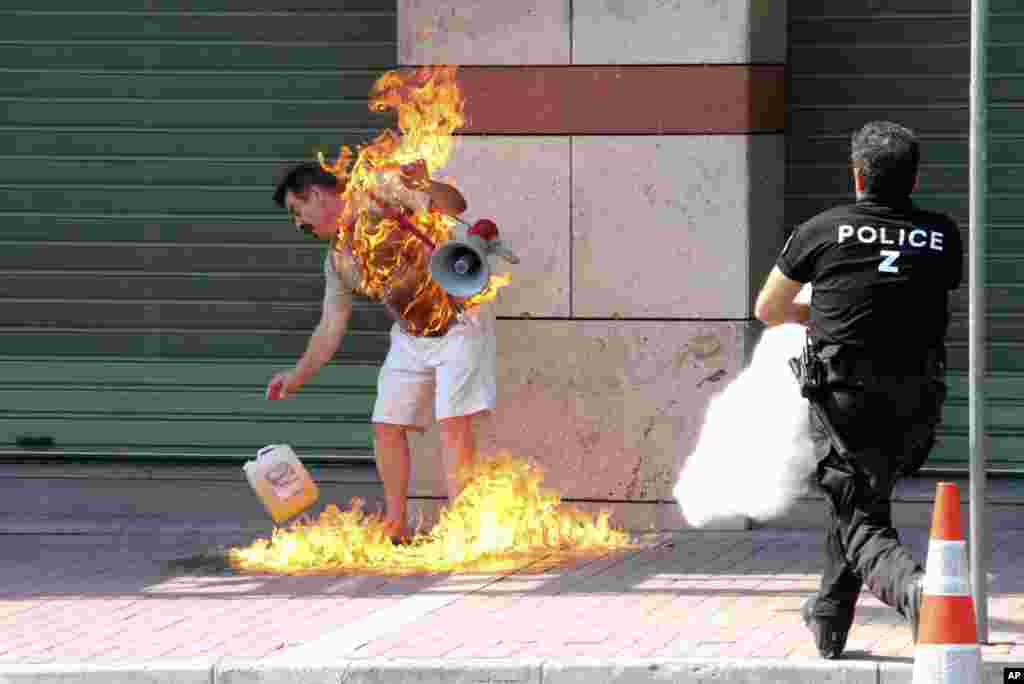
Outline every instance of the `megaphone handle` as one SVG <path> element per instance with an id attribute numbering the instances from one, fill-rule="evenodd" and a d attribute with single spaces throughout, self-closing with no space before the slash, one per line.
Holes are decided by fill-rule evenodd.
<path id="1" fill-rule="evenodd" d="M 516 254 L 502 244 L 500 240 L 495 240 L 488 245 L 490 251 L 500 256 L 513 264 L 518 264 L 520 260 Z"/>

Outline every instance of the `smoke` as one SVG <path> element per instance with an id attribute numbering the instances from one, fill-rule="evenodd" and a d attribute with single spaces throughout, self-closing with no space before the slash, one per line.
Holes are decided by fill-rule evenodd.
<path id="1" fill-rule="evenodd" d="M 688 458 L 673 492 L 687 521 L 695 527 L 702 527 L 721 519 L 742 516 L 762 521 L 778 517 L 808 489 L 809 478 L 816 464 L 809 434 L 808 403 L 801 395 L 787 362 L 800 354 L 805 340 L 806 328 L 795 324 L 784 324 L 766 330 L 755 348 L 751 363 L 710 402 L 696 448 Z M 809 286 L 801 291 L 798 301 L 809 299 Z"/>

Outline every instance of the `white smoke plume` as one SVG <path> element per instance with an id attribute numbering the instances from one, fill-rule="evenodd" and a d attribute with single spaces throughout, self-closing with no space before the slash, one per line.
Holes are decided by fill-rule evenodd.
<path id="1" fill-rule="evenodd" d="M 808 488 L 809 478 L 816 464 L 809 434 L 808 406 L 788 365 L 788 359 L 801 355 L 807 328 L 794 324 L 784 324 L 765 330 L 754 350 L 750 365 L 710 401 L 695 451 L 688 458 L 673 491 L 688 523 L 701 528 L 718 520 L 743 516 L 764 522 L 779 516 Z M 805 286 L 797 301 L 809 301 L 810 287 Z"/>

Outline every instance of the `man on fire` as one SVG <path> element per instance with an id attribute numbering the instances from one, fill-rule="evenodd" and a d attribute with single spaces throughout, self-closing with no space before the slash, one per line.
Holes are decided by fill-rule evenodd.
<path id="1" fill-rule="evenodd" d="M 465 198 L 453 187 L 430 179 L 426 164 L 419 160 L 383 174 L 378 192 L 345 187 L 350 179 L 332 174 L 316 163 L 303 163 L 291 169 L 277 186 L 272 199 L 288 211 L 294 224 L 305 232 L 332 244 L 323 263 L 326 283 L 321 318 L 295 368 L 275 374 L 267 387 L 267 398 L 286 398 L 299 391 L 333 357 L 346 333 L 355 292 L 382 303 L 396 320 L 390 332 L 390 347 L 379 377 L 373 416 L 375 459 L 385 492 L 385 524 L 393 542 L 408 540 L 407 499 L 411 460 L 407 431 L 426 429 L 433 413 L 438 421 L 448 499 L 453 500 L 461 490 L 460 471 L 472 462 L 475 451 L 473 417 L 496 406 L 496 348 L 494 316 L 486 307 L 468 306 L 439 287 L 429 276 L 430 237 L 417 228 L 415 216 L 442 214 L 455 217 L 466 210 Z"/>

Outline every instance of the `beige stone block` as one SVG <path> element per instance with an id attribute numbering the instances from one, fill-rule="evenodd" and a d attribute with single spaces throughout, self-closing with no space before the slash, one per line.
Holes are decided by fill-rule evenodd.
<path id="1" fill-rule="evenodd" d="M 469 206 L 466 216 L 469 220 L 485 217 L 495 219 L 504 243 L 512 249 L 521 260 L 515 265 L 496 257 L 490 260 L 494 274 L 511 274 L 512 283 L 501 290 L 495 304 L 497 314 L 501 316 L 569 317 L 570 261 L 569 199 L 570 185 L 570 142 L 566 138 L 480 136 L 463 136 L 458 138 L 452 161 L 438 175 L 450 179 L 464 194 Z"/>
<path id="2" fill-rule="evenodd" d="M 573 316 L 597 318 L 744 318 L 751 315 L 752 294 L 764 277 L 762 261 L 753 275 L 750 262 L 752 226 L 781 235 L 783 157 L 780 136 L 618 136 L 574 138 L 573 145 Z"/>
<path id="3" fill-rule="evenodd" d="M 625 64 L 782 63 L 786 62 L 786 0 L 575 0 L 573 7 L 573 64 Z"/>
<path id="4" fill-rule="evenodd" d="M 695 445 L 710 395 L 735 376 L 742 362 L 746 340 L 745 324 L 736 322 L 556 321 L 499 320 L 499 396 L 497 412 L 481 421 L 478 432 L 485 456 L 505 450 L 544 467 L 546 485 L 555 488 L 564 498 L 617 502 L 672 502 L 671 490 L 686 458 Z M 418 497 L 444 496 L 436 430 L 412 438 L 414 459 L 411 491 Z M 651 513 L 652 519 L 663 525 L 668 518 Z"/>
<path id="5" fill-rule="evenodd" d="M 399 0 L 399 63 L 409 65 L 437 64 L 494 65 L 523 65 L 568 64 L 570 60 L 570 0 L 518 0 L 514 2 L 482 2 L 471 0 Z"/>

